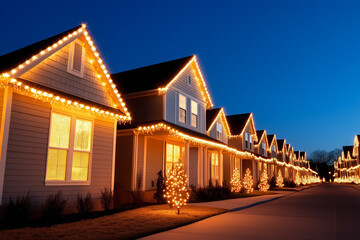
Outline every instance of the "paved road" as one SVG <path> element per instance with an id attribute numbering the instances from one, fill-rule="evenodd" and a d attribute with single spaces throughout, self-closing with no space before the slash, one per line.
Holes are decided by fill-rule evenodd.
<path id="1" fill-rule="evenodd" d="M 319 185 L 309 189 L 304 190 L 267 203 L 242 210 L 219 215 L 190 225 L 147 237 L 146 239 L 184 239 L 188 240 L 195 239 L 282 239 L 319 239 L 323 240 L 342 239 L 360 239 L 360 188 L 353 185 L 328 184 Z"/>

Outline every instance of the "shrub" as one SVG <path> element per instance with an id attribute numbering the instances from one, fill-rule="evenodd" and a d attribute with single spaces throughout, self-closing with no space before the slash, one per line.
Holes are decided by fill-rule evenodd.
<path id="1" fill-rule="evenodd" d="M 276 178 L 274 177 L 272 177 L 270 181 L 270 189 L 273 189 L 277 187 L 276 184 Z"/>
<path id="2" fill-rule="evenodd" d="M 79 213 L 90 213 L 93 208 L 93 201 L 91 195 L 91 193 L 87 193 L 87 194 L 84 198 L 82 195 L 78 194 L 76 202 L 76 207 Z"/>
<path id="3" fill-rule="evenodd" d="M 190 196 L 191 201 L 196 202 L 210 201 L 221 200 L 225 198 L 227 196 L 231 194 L 231 191 L 229 187 L 225 186 L 220 186 L 217 182 L 215 186 L 214 185 L 209 183 L 209 186 L 208 186 L 204 188 L 192 188 Z"/>
<path id="4" fill-rule="evenodd" d="M 158 177 L 156 181 L 156 192 L 154 194 L 154 199 L 156 199 L 157 203 L 164 203 L 166 202 L 164 196 L 164 194 L 166 187 L 163 175 L 162 170 L 161 170 L 157 173 Z"/>
<path id="5" fill-rule="evenodd" d="M 290 188 L 296 187 L 296 183 L 295 185 L 294 181 L 285 180 L 284 183 L 285 187 L 292 187 Z"/>
<path id="6" fill-rule="evenodd" d="M 62 192 L 60 191 L 58 191 L 55 195 L 51 194 L 48 197 L 45 202 L 42 206 L 42 218 L 46 220 L 55 220 L 59 218 L 65 207 L 67 202 L 67 199 L 64 198 Z"/>
<path id="7" fill-rule="evenodd" d="M 107 189 L 106 187 L 104 191 L 101 191 L 101 203 L 102 207 L 106 210 L 109 210 L 111 207 L 113 200 L 113 193 L 112 191 Z"/>
<path id="8" fill-rule="evenodd" d="M 6 213 L 5 218 L 5 223 L 10 224 L 19 224 L 24 223 L 28 220 L 29 216 L 29 210 L 31 203 L 31 199 L 30 192 L 26 193 L 28 194 L 22 196 L 22 197 L 18 196 L 15 201 L 10 197 L 9 203 L 5 204 Z"/>

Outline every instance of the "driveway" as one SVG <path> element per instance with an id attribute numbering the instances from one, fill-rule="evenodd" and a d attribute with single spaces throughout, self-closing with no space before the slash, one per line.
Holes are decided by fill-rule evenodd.
<path id="1" fill-rule="evenodd" d="M 324 240 L 341 239 L 359 239 L 360 233 L 358 228 L 360 216 L 360 188 L 350 185 L 328 184 L 319 185 L 296 193 L 285 196 L 276 200 L 252 207 L 237 211 L 231 212 L 206 219 L 199 222 L 165 232 L 146 237 L 145 239 L 227 239 L 318 239 Z"/>

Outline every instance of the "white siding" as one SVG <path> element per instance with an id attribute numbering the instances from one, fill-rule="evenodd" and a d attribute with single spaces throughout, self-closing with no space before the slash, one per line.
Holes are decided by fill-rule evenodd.
<path id="1" fill-rule="evenodd" d="M 218 117 L 216 120 L 216 122 L 212 127 L 209 132 L 209 136 L 226 144 L 228 144 L 228 136 L 226 132 L 226 128 L 224 122 L 223 122 L 221 117 Z M 221 124 L 222 126 L 222 137 L 221 139 L 217 139 L 217 134 L 216 123 Z"/>

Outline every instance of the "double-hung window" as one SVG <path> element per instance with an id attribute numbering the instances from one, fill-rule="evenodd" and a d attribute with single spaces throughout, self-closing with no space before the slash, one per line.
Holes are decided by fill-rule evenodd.
<path id="1" fill-rule="evenodd" d="M 179 95 L 179 122 L 184 123 L 185 125 L 186 121 L 186 97 L 184 95 L 180 94 Z"/>
<path id="2" fill-rule="evenodd" d="M 51 121 L 49 143 L 46 176 L 46 181 L 50 183 L 54 181 L 59 182 L 85 182 L 89 181 L 89 169 L 92 150 L 91 143 L 92 143 L 93 127 L 92 128 L 93 122 L 91 121 L 73 116 L 53 112 L 51 116 Z"/>
<path id="3" fill-rule="evenodd" d="M 70 44 L 69 58 L 68 65 L 68 72 L 75 75 L 79 77 L 83 77 L 84 70 L 85 54 L 85 50 L 80 40 L 77 40 Z"/>
<path id="4" fill-rule="evenodd" d="M 191 101 L 191 126 L 195 127 L 196 129 L 198 126 L 198 106 L 197 102 L 196 102 L 192 100 Z"/>
<path id="5" fill-rule="evenodd" d="M 249 148 L 251 151 L 252 147 L 252 135 L 251 134 L 247 134 L 249 135 Z"/>
<path id="6" fill-rule="evenodd" d="M 168 143 L 166 145 L 166 171 L 171 170 L 176 162 L 181 161 L 181 147 L 178 145 L 176 145 Z"/>
<path id="7" fill-rule="evenodd" d="M 222 125 L 218 123 L 216 123 L 216 138 L 219 140 L 223 139 L 222 138 Z"/>
<path id="8" fill-rule="evenodd" d="M 246 131 L 245 133 L 245 148 L 248 148 L 249 146 L 249 135 Z"/>
<path id="9" fill-rule="evenodd" d="M 265 155 L 266 151 L 266 147 L 264 142 L 261 142 L 261 150 L 262 148 L 261 153 L 263 155 Z"/>

